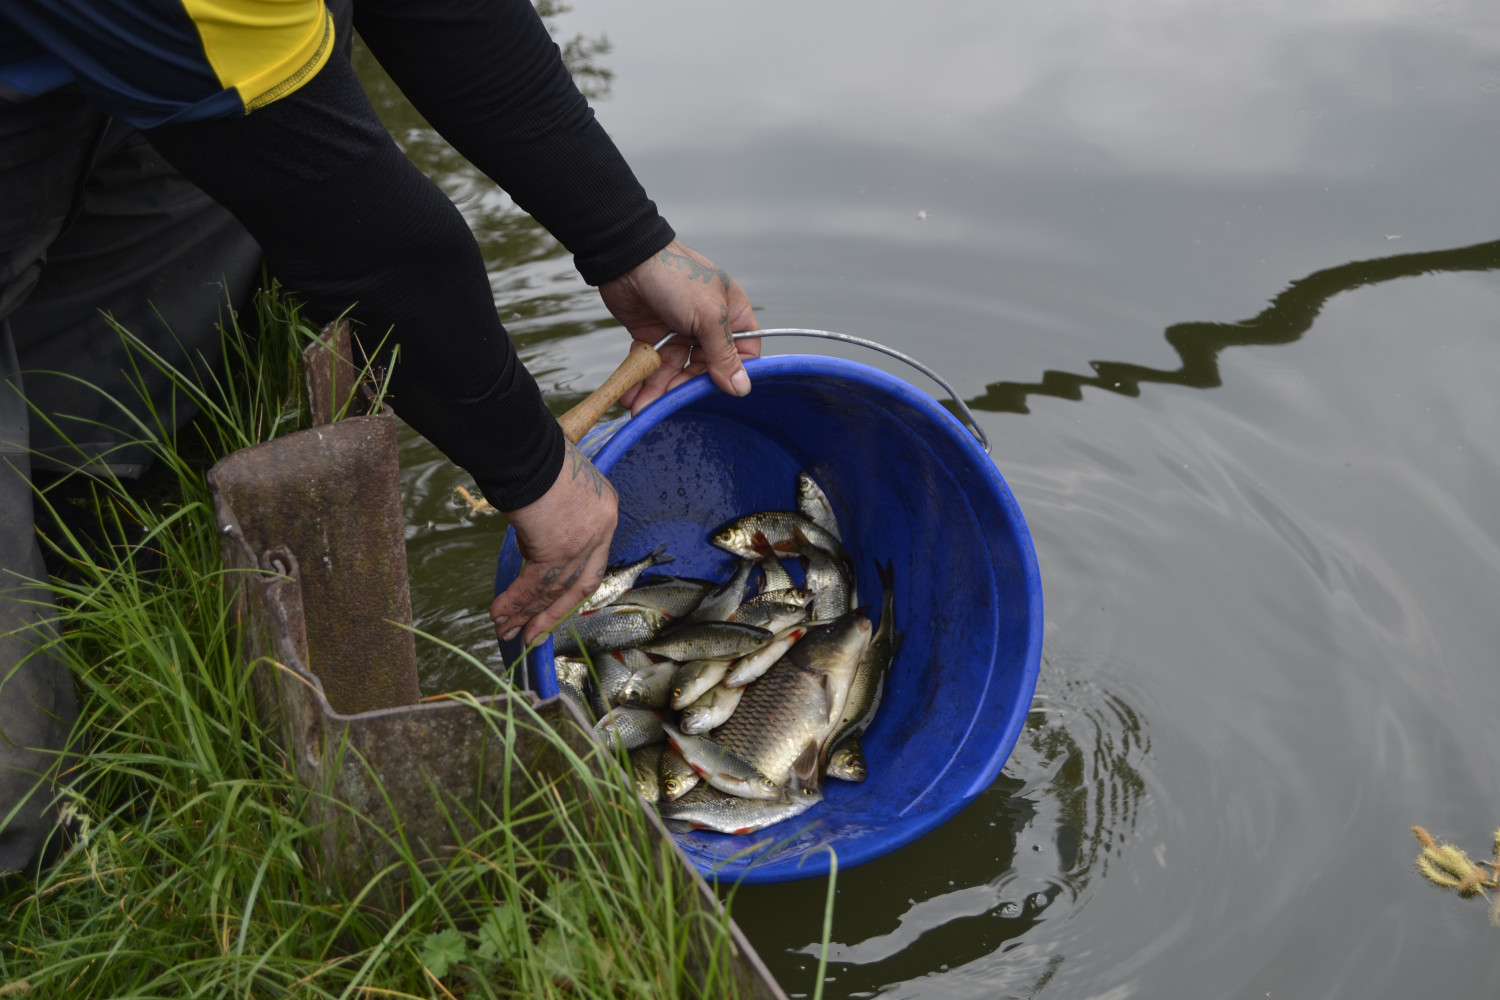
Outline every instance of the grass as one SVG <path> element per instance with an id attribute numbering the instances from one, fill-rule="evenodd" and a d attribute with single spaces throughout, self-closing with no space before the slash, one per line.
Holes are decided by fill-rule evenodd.
<path id="1" fill-rule="evenodd" d="M 101 545 L 76 528 L 58 527 L 45 538 L 67 570 L 52 579 L 60 633 L 46 645 L 75 672 L 82 708 L 66 798 L 73 829 L 57 862 L 34 879 L 0 886 L 0 997 L 507 997 L 733 997 L 729 916 L 701 906 L 667 844 L 653 838 L 627 773 L 602 764 L 598 750 L 579 752 L 519 698 L 488 709 L 469 700 L 508 749 L 526 732 L 566 762 L 563 777 L 551 781 L 533 773 L 494 813 L 469 818 L 473 831 L 441 865 L 400 854 L 404 889 L 393 903 L 373 885 L 353 894 L 333 890 L 311 865 L 320 831 L 307 820 L 308 795 L 258 723 L 230 614 L 231 581 L 221 566 L 216 521 L 201 469 L 217 456 L 303 427 L 299 349 L 314 335 L 293 304 L 272 292 L 258 300 L 258 338 L 228 324 L 225 369 L 179 372 L 135 342 L 139 365 L 169 372 L 181 402 L 197 406 L 201 416 L 179 433 L 166 413 L 138 423 L 139 438 L 151 443 L 166 486 L 149 503 L 113 480 L 87 480 L 88 506 L 111 544 Z M 56 508 L 85 481 L 79 476 L 39 495 L 40 506 Z"/>

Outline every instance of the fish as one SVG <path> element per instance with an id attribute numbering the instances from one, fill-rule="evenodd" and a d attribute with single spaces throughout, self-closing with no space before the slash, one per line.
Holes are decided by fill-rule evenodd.
<path id="1" fill-rule="evenodd" d="M 895 629 L 894 572 L 888 561 L 884 566 L 877 566 L 882 588 L 882 607 L 879 624 L 856 668 L 846 702 L 828 740 L 825 758 L 831 761 L 833 752 L 847 736 L 860 736 L 868 726 L 879 704 L 901 639 Z"/>
<path id="2" fill-rule="evenodd" d="M 868 617 L 861 612 L 853 612 L 834 621 L 810 627 L 806 636 L 788 652 L 787 656 L 796 664 L 821 672 L 828 677 L 831 702 L 828 733 L 842 716 L 855 675 L 873 637 L 874 628 Z"/>
<path id="3" fill-rule="evenodd" d="M 840 527 L 829 500 L 825 492 L 812 476 L 805 470 L 798 474 L 796 492 L 797 496 L 796 505 L 799 513 L 838 539 L 842 538 Z"/>
<path id="4" fill-rule="evenodd" d="M 667 625 L 668 617 L 656 609 L 638 605 L 613 605 L 598 609 L 575 613 L 555 626 L 552 634 L 555 655 L 575 656 L 586 649 L 593 655 L 638 646 L 653 637 Z"/>
<path id="5" fill-rule="evenodd" d="M 759 677 L 785 654 L 806 632 L 806 627 L 798 625 L 775 634 L 771 642 L 755 652 L 741 658 L 733 664 L 722 680 L 725 685 L 731 687 L 744 687 Z"/>
<path id="6" fill-rule="evenodd" d="M 683 710 L 721 682 L 735 660 L 723 659 L 705 659 L 690 661 L 679 666 L 674 674 L 669 704 L 675 709 Z"/>
<path id="7" fill-rule="evenodd" d="M 607 713 L 594 727 L 594 735 L 611 750 L 622 747 L 627 751 L 665 740 L 665 735 L 660 714 L 657 710 L 620 706 Z"/>
<path id="8" fill-rule="evenodd" d="M 720 585 L 712 581 L 691 578 L 659 577 L 638 585 L 622 595 L 623 599 L 634 605 L 654 608 L 674 619 L 684 618 L 696 608 L 707 594 Z"/>
<path id="9" fill-rule="evenodd" d="M 758 679 L 747 685 L 740 704 L 725 723 L 710 733 L 709 738 L 756 768 L 779 785 L 788 785 L 793 777 L 807 787 L 816 789 L 821 779 L 818 770 L 823 743 L 842 710 L 853 673 L 868 644 L 873 627 L 863 614 L 851 614 L 835 621 L 806 629 L 806 634 Z"/>
<path id="10" fill-rule="evenodd" d="M 758 626 L 774 633 L 800 623 L 809 617 L 809 606 L 815 601 L 812 591 L 798 588 L 789 588 L 765 593 L 746 600 L 729 616 L 728 621 Z"/>
<path id="11" fill-rule="evenodd" d="M 641 559 L 606 572 L 598 587 L 586 600 L 580 609 L 588 610 L 602 607 L 611 604 L 620 596 L 630 589 L 645 570 L 653 566 L 673 561 L 676 557 L 665 553 L 665 543 L 661 543 L 650 553 Z"/>
<path id="12" fill-rule="evenodd" d="M 732 659 L 757 650 L 772 640 L 772 632 L 755 626 L 721 621 L 677 625 L 649 640 L 636 644 L 641 650 L 681 662 L 697 659 Z"/>
<path id="13" fill-rule="evenodd" d="M 721 791 L 744 798 L 767 799 L 780 797 L 783 791 L 780 785 L 751 764 L 712 740 L 704 737 L 685 734 L 669 724 L 663 725 L 668 741 L 709 785 Z"/>
<path id="14" fill-rule="evenodd" d="M 742 559 L 738 569 L 731 579 L 707 594 L 695 610 L 684 619 L 685 622 L 706 622 L 727 620 L 742 603 L 751 572 L 757 565 L 756 560 Z"/>
<path id="15" fill-rule="evenodd" d="M 661 800 L 660 763 L 663 752 L 667 745 L 663 743 L 655 743 L 637 748 L 629 753 L 632 777 L 637 791 L 647 802 L 654 803 Z"/>
<path id="16" fill-rule="evenodd" d="M 687 762 L 681 753 L 669 744 L 665 744 L 659 766 L 659 775 L 663 800 L 670 802 L 675 801 L 700 785 L 702 778 Z"/>
<path id="17" fill-rule="evenodd" d="M 619 695 L 620 704 L 638 707 L 665 708 L 670 700 L 673 688 L 673 678 L 678 665 L 670 661 L 663 661 L 658 663 L 649 663 L 632 673 L 622 686 Z"/>
<path id="18" fill-rule="evenodd" d="M 759 564 L 763 573 L 762 594 L 787 589 L 793 589 L 795 585 L 793 579 L 774 550 L 768 546 L 763 551 L 757 550 L 760 557 Z"/>
<path id="19" fill-rule="evenodd" d="M 554 670 L 560 694 L 572 701 L 590 725 L 596 721 L 598 713 L 589 698 L 589 669 L 586 661 L 567 657 L 554 657 Z"/>
<path id="20" fill-rule="evenodd" d="M 852 578 L 832 555 L 807 543 L 805 534 L 800 527 L 794 529 L 794 537 L 805 546 L 807 565 L 805 577 L 806 587 L 815 595 L 813 620 L 824 621 L 835 619 L 847 614 L 856 604 Z"/>
<path id="21" fill-rule="evenodd" d="M 596 683 L 592 691 L 596 714 L 601 716 L 619 704 L 621 691 L 634 672 L 623 654 L 615 652 L 598 654 L 593 660 Z"/>
<path id="22" fill-rule="evenodd" d="M 729 688 L 721 683 L 713 687 L 681 710 L 680 727 L 683 733 L 691 735 L 703 734 L 723 724 L 734 711 L 743 695 L 743 688 Z"/>
<path id="23" fill-rule="evenodd" d="M 866 781 L 868 770 L 859 736 L 849 734 L 842 739 L 830 754 L 824 772 L 825 777 L 856 783 Z"/>
<path id="24" fill-rule="evenodd" d="M 612 651 L 608 655 L 624 665 L 632 674 L 655 662 L 646 653 L 634 648 L 625 648 L 620 650 Z"/>
<path id="25" fill-rule="evenodd" d="M 812 521 L 795 512 L 787 511 L 764 511 L 736 519 L 722 526 L 710 539 L 713 545 L 744 558 L 758 558 L 766 547 L 778 555 L 801 551 L 793 535 L 794 529 L 801 528 L 808 544 L 819 548 L 845 563 L 849 560 L 840 540 Z"/>
<path id="26" fill-rule="evenodd" d="M 726 795 L 701 798 L 694 801 L 665 803 L 659 806 L 660 813 L 667 822 L 685 824 L 690 828 L 729 834 L 749 834 L 800 815 L 822 801 L 822 792 L 810 789 L 800 793 L 787 791 L 780 798 L 769 800 L 745 799 Z"/>

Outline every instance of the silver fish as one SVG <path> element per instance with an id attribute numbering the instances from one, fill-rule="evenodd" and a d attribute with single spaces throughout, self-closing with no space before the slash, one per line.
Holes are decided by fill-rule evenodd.
<path id="1" fill-rule="evenodd" d="M 792 662 L 823 673 L 828 677 L 831 700 L 831 711 L 825 736 L 831 731 L 841 717 L 856 673 L 872 639 L 874 628 L 869 619 L 862 612 L 854 612 L 834 621 L 810 627 L 807 635 L 786 654 Z"/>
<path id="2" fill-rule="evenodd" d="M 755 767 L 778 785 L 787 785 L 793 777 L 810 788 L 818 787 L 821 748 L 830 730 L 840 716 L 854 672 L 873 632 L 868 618 L 856 613 L 827 624 L 808 628 L 805 635 L 759 679 L 748 685 L 739 706 L 724 724 L 709 734 L 711 739 Z"/>
<path id="3" fill-rule="evenodd" d="M 838 618 L 846 614 L 855 606 L 852 580 L 845 570 L 833 556 L 813 546 L 809 546 L 804 549 L 807 558 L 806 587 L 815 594 L 813 617 L 815 621 L 826 621 Z M 794 533 L 799 540 L 806 537 L 799 527 Z"/>
<path id="4" fill-rule="evenodd" d="M 861 735 L 868 726 L 880 702 L 885 684 L 901 639 L 895 628 L 894 581 L 892 566 L 888 563 L 877 567 L 882 587 L 882 609 L 879 625 L 856 669 L 847 700 L 829 737 L 827 756 L 831 763 L 833 753 L 846 738 Z"/>
<path id="5" fill-rule="evenodd" d="M 750 574 L 757 564 L 755 560 L 743 559 L 737 571 L 731 579 L 705 596 L 696 609 L 686 617 L 685 622 L 727 621 L 743 601 Z"/>
<path id="6" fill-rule="evenodd" d="M 744 687 L 762 675 L 788 651 L 806 632 L 806 626 L 798 625 L 776 633 L 771 642 L 761 649 L 736 661 L 722 681 L 727 687 Z"/>
<path id="7" fill-rule="evenodd" d="M 741 517 L 725 525 L 711 537 L 712 544 L 743 558 L 758 558 L 768 548 L 780 556 L 801 551 L 793 533 L 795 529 L 801 528 L 807 544 L 817 547 L 843 561 L 847 561 L 847 555 L 840 540 L 827 531 L 798 513 L 787 511 L 765 511 Z"/>
<path id="8" fill-rule="evenodd" d="M 762 627 L 774 633 L 800 623 L 809 617 L 808 607 L 813 603 L 813 593 L 807 590 L 792 588 L 765 593 L 744 602 L 727 620 Z"/>
<path id="9" fill-rule="evenodd" d="M 663 743 L 655 743 L 638 748 L 629 754 L 632 776 L 637 791 L 646 801 L 654 803 L 661 799 L 660 762 L 663 751 L 667 745 Z"/>
<path id="10" fill-rule="evenodd" d="M 632 673 L 620 690 L 619 699 L 620 704 L 637 707 L 656 708 L 665 708 L 670 700 L 673 687 L 673 678 L 678 666 L 669 660 L 658 663 L 649 663 Z"/>
<path id="11" fill-rule="evenodd" d="M 680 752 L 666 743 L 659 765 L 659 774 L 663 800 L 672 802 L 677 800 L 700 785 L 702 778 L 687 762 Z"/>
<path id="12" fill-rule="evenodd" d="M 652 579 L 639 584 L 624 594 L 622 600 L 631 604 L 654 608 L 675 619 L 683 618 L 692 612 L 701 602 L 705 596 L 719 585 L 711 581 L 688 578 L 664 577 Z"/>
<path id="13" fill-rule="evenodd" d="M 794 773 L 807 784 L 815 783 L 819 747 L 827 731 L 832 704 L 826 677 L 819 672 L 793 664 L 784 656 L 758 679 L 746 687 L 740 704 L 727 721 L 709 734 L 711 739 L 757 768 L 777 785 L 785 784 Z"/>
<path id="14" fill-rule="evenodd" d="M 638 646 L 658 633 L 666 626 L 668 619 L 663 613 L 656 609 L 635 605 L 614 605 L 594 610 L 575 613 L 557 625 L 553 631 L 554 654 L 574 657 L 585 649 L 594 654 Z"/>
<path id="15" fill-rule="evenodd" d="M 665 733 L 659 713 L 654 710 L 620 706 L 607 713 L 594 727 L 594 735 L 611 750 L 623 746 L 627 751 L 665 740 Z"/>
<path id="16" fill-rule="evenodd" d="M 720 621 L 683 624 L 664 631 L 653 639 L 637 644 L 641 650 L 681 662 L 697 659 L 724 659 L 735 658 L 759 649 L 771 640 L 773 634 L 764 629 L 749 625 Z"/>
<path id="17" fill-rule="evenodd" d="M 807 471 L 799 473 L 797 484 L 797 506 L 798 512 L 837 538 L 841 539 L 841 531 L 826 493 Z"/>
<path id="18" fill-rule="evenodd" d="M 554 670 L 560 694 L 572 701 L 591 726 L 597 720 L 597 713 L 589 698 L 588 690 L 591 686 L 589 680 L 588 664 L 583 660 L 564 657 L 554 657 Z"/>
<path id="19" fill-rule="evenodd" d="M 665 542 L 641 559 L 606 572 L 598 587 L 583 604 L 582 610 L 599 608 L 610 604 L 631 588 L 644 571 L 652 566 L 674 561 L 675 557 L 665 553 Z"/>
<path id="20" fill-rule="evenodd" d="M 799 794 L 791 791 L 774 800 L 756 800 L 727 796 L 706 797 L 698 801 L 665 803 L 658 807 L 664 819 L 670 822 L 687 824 L 690 828 L 730 834 L 751 834 L 774 824 L 791 819 L 805 812 L 822 800 L 821 792 L 809 789 Z"/>
<path id="21" fill-rule="evenodd" d="M 763 573 L 763 578 L 762 594 L 788 589 L 793 589 L 795 584 L 793 579 L 774 550 L 767 547 L 761 555 L 759 563 Z"/>
<path id="22" fill-rule="evenodd" d="M 679 667 L 673 677 L 670 703 L 673 708 L 680 710 L 684 709 L 722 681 L 726 673 L 735 661 L 723 659 L 705 659 L 686 662 Z"/>
<path id="23" fill-rule="evenodd" d="M 852 734 L 844 737 L 830 754 L 827 765 L 824 771 L 826 777 L 848 782 L 858 783 L 867 780 L 868 770 L 860 739 Z"/>
<path id="24" fill-rule="evenodd" d="M 624 655 L 617 652 L 596 654 L 593 658 L 597 696 L 595 707 L 597 714 L 601 716 L 620 703 L 620 695 L 633 672 Z"/>
<path id="25" fill-rule="evenodd" d="M 685 734 L 669 724 L 664 724 L 668 741 L 709 785 L 724 792 L 744 798 L 769 799 L 781 796 L 782 790 L 777 783 L 742 758 L 705 737 Z"/>
<path id="26" fill-rule="evenodd" d="M 734 711 L 743 695 L 744 688 L 731 688 L 719 683 L 681 710 L 680 727 L 683 733 L 690 735 L 703 734 L 723 724 Z"/>
<path id="27" fill-rule="evenodd" d="M 630 672 L 634 673 L 652 664 L 652 659 L 645 653 L 635 648 L 628 648 L 614 651 L 609 654 L 623 664 Z"/>

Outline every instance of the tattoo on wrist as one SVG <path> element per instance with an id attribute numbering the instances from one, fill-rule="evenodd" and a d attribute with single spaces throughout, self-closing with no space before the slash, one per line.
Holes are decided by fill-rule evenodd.
<path id="1" fill-rule="evenodd" d="M 684 254 L 675 252 L 670 245 L 659 252 L 659 260 L 664 264 L 676 270 L 685 272 L 685 276 L 690 280 L 695 280 L 711 285 L 716 277 L 726 291 L 730 288 L 731 278 L 724 269 L 714 265 L 700 262 Z"/>
<path id="2" fill-rule="evenodd" d="M 613 486 L 594 466 L 584 453 L 574 444 L 568 441 L 567 448 L 571 473 L 570 478 L 575 481 L 582 475 L 587 475 L 592 484 L 597 497 L 601 498 L 607 490 L 611 495 L 615 492 Z"/>

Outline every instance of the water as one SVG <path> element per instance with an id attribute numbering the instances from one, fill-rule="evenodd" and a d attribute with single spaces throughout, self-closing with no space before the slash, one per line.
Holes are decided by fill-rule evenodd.
<path id="1" fill-rule="evenodd" d="M 1500 814 L 1495 650 L 1500 649 L 1500 286 L 1495 164 L 1500 161 L 1500 9 L 1482 2 L 1164 2 L 630 5 L 578 0 L 556 27 L 613 43 L 594 63 L 614 73 L 598 112 L 682 236 L 732 270 L 767 326 L 821 326 L 883 341 L 944 371 L 974 407 L 1033 531 L 1048 602 L 1044 665 L 1028 728 L 1002 778 L 957 818 L 915 845 L 840 877 L 825 997 L 1488 997 L 1500 995 L 1500 955 L 1482 903 L 1437 892 L 1412 872 L 1417 822 L 1485 857 Z M 389 93 L 382 108 L 407 146 L 460 201 L 486 247 L 499 309 L 559 412 L 605 378 L 625 343 L 557 246 L 429 138 Z M 419 439 L 402 446 L 419 625 L 488 656 L 487 599 L 501 524 L 467 514 L 450 490 L 469 481 Z M 741 888 L 734 913 L 790 994 L 813 992 L 825 882 Z M 476 683 L 450 659 L 432 657 L 426 684 L 435 689 Z M 901 373 L 896 363 L 842 348 L 837 353 Z M 777 340 L 767 352 L 832 349 Z"/>

